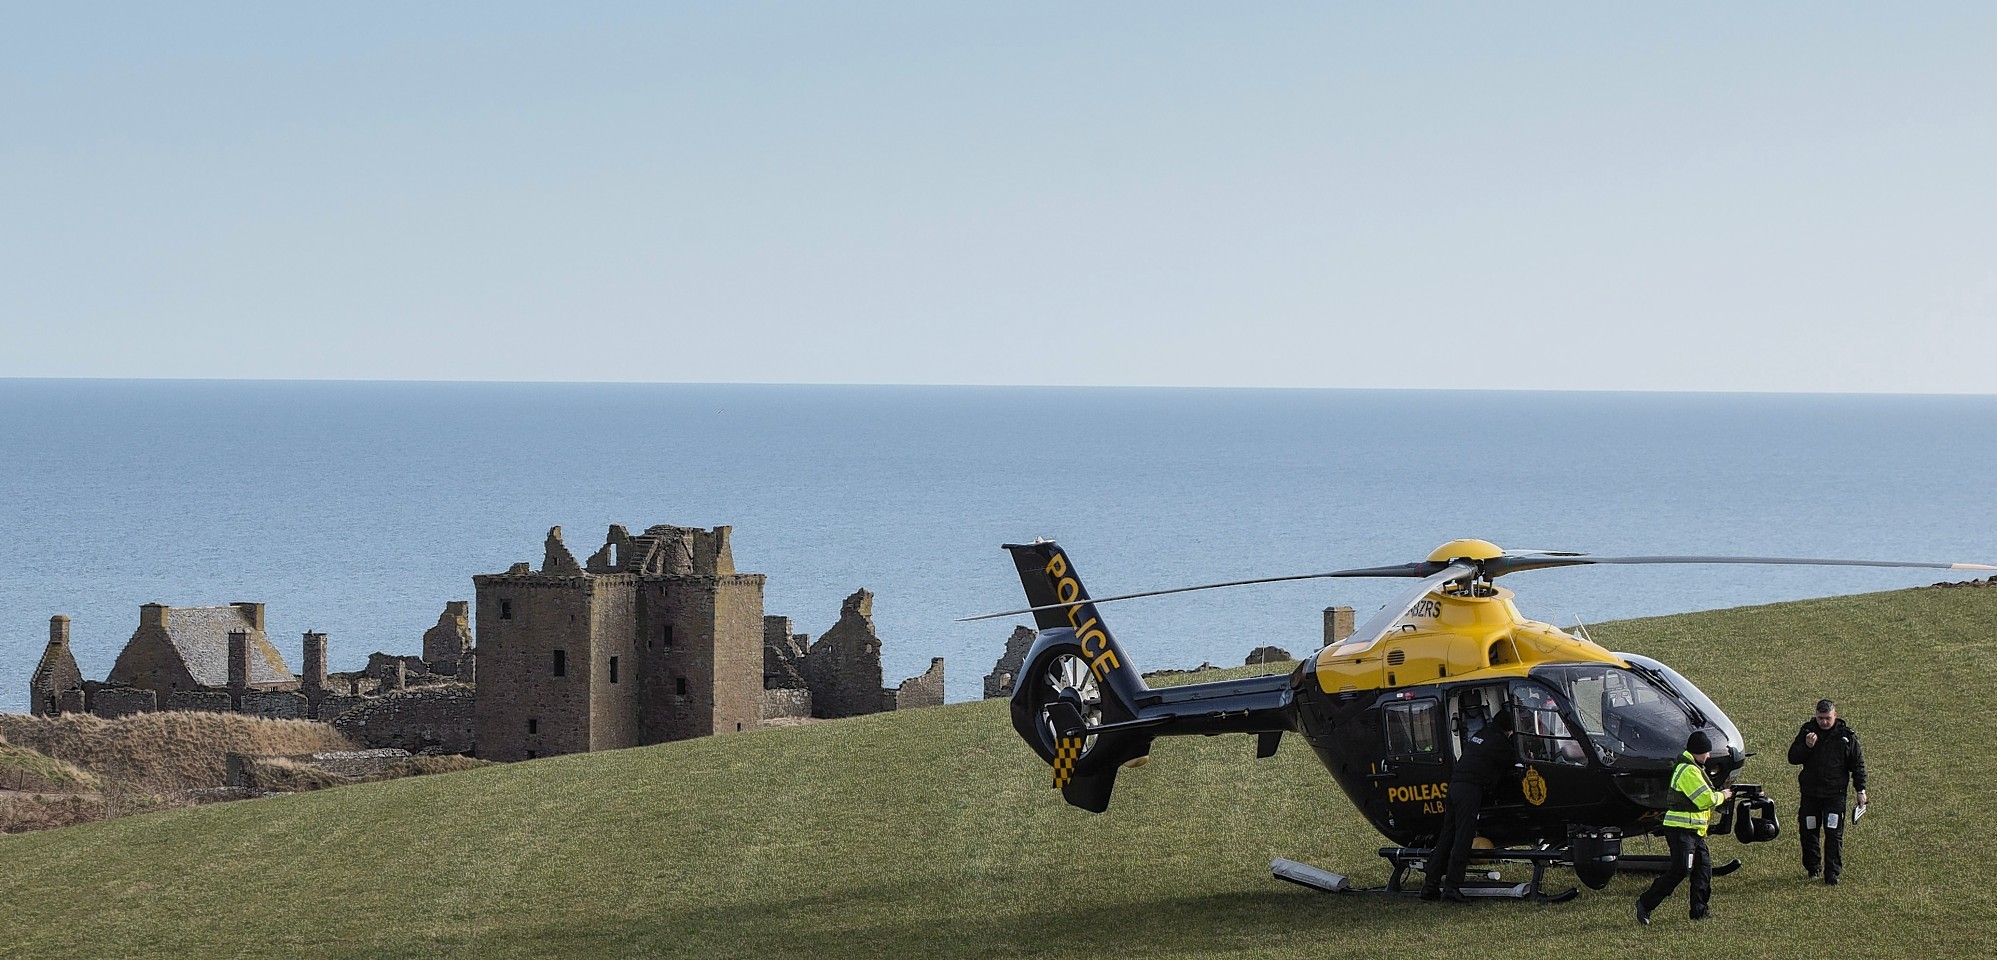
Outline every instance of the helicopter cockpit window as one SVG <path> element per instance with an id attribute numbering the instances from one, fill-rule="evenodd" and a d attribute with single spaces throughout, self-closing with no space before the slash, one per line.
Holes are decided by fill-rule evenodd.
<path id="1" fill-rule="evenodd" d="M 1606 664 L 1587 664 L 1543 668 L 1534 672 L 1534 680 L 1562 692 L 1573 706 L 1584 735 L 1590 739 L 1605 762 L 1611 764 L 1624 757 L 1676 759 L 1693 725 L 1684 708 L 1648 679 L 1629 670 Z"/>
<path id="2" fill-rule="evenodd" d="M 1386 704 L 1382 713 L 1387 755 L 1397 757 L 1434 757 L 1439 755 L 1437 700 L 1426 698 Z"/>
<path id="3" fill-rule="evenodd" d="M 1579 765 L 1587 764 L 1587 755 L 1561 712 L 1559 702 L 1550 687 L 1538 683 L 1528 682 L 1515 685 L 1515 738 L 1522 757 L 1532 761 Z"/>

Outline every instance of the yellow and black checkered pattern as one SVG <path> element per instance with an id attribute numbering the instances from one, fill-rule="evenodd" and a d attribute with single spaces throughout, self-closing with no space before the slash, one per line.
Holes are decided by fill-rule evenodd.
<path id="1" fill-rule="evenodd" d="M 1079 737 L 1058 737 L 1056 743 L 1056 752 L 1053 764 L 1053 788 L 1065 787 L 1072 777 L 1074 766 L 1083 749 L 1084 739 Z"/>

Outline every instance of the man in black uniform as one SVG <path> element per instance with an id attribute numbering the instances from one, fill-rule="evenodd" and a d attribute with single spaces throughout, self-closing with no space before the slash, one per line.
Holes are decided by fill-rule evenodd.
<path id="1" fill-rule="evenodd" d="M 1514 725 L 1512 711 L 1507 707 L 1479 731 L 1466 737 L 1464 752 L 1456 764 L 1446 792 L 1443 823 L 1429 859 L 1420 899 L 1431 901 L 1445 899 L 1455 902 L 1469 902 L 1460 889 L 1478 826 L 1478 815 L 1485 800 L 1495 794 L 1505 774 L 1510 773 L 1517 758 L 1512 736 Z"/>
<path id="2" fill-rule="evenodd" d="M 1866 770 L 1859 740 L 1854 731 L 1838 716 L 1833 700 L 1819 700 L 1814 719 L 1804 723 L 1788 750 L 1789 763 L 1802 766 L 1798 776 L 1800 800 L 1798 816 L 1803 868 L 1812 879 L 1819 874 L 1820 863 L 1825 884 L 1837 885 L 1843 868 L 1842 839 L 1845 826 L 1844 806 L 1848 781 L 1856 790 L 1860 808 L 1868 803 Z M 1823 850 L 1820 862 L 1818 834 L 1821 829 Z"/>

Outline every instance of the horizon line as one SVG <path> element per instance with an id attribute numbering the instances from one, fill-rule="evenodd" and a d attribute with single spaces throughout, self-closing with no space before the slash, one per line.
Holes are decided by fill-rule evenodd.
<path id="1" fill-rule="evenodd" d="M 1807 390 L 1767 388 L 1664 388 L 1542 387 L 1344 386 L 1300 385 L 1042 383 L 981 383 L 711 380 L 643 380 L 485 379 L 293 377 L 134 377 L 112 376 L 0 376 L 0 382 L 66 382 L 304 384 L 483 385 L 610 386 L 826 387 L 943 388 L 1032 390 L 1036 389 L 1224 391 L 1526 393 L 1625 394 L 1882 397 L 1997 397 L 1997 392 L 1926 392 L 1883 390 Z"/>

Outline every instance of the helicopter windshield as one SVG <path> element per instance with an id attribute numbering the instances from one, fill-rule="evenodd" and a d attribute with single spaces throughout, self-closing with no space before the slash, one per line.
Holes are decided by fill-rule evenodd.
<path id="1" fill-rule="evenodd" d="M 1623 758 L 1675 759 L 1682 751 L 1695 722 L 1680 701 L 1637 672 L 1605 664 L 1547 666 L 1533 672 L 1534 679 L 1559 689 L 1573 706 L 1583 733 L 1595 746 L 1603 761 L 1611 766 Z"/>

